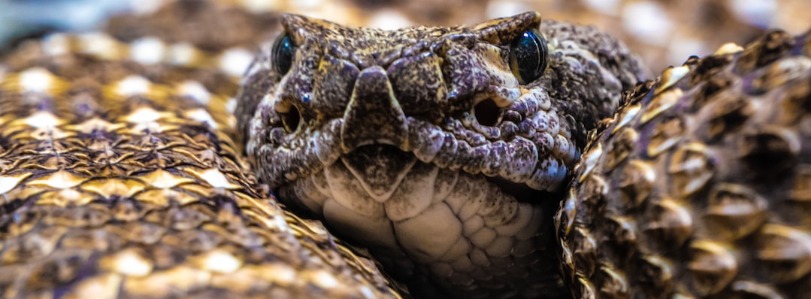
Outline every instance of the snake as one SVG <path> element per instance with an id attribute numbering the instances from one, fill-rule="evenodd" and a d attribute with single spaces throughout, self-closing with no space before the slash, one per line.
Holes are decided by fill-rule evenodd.
<path id="1" fill-rule="evenodd" d="M 728 297 L 799 298 L 808 293 L 809 239 L 804 149 L 809 70 L 809 37 L 776 32 L 744 48 L 730 45 L 705 58 L 694 57 L 651 81 L 644 65 L 623 43 L 595 28 L 548 20 L 532 12 L 466 26 L 416 27 L 394 30 L 356 28 L 298 15 L 253 15 L 212 5 L 218 23 L 241 22 L 254 30 L 222 35 L 183 27 L 178 37 L 156 25 L 138 19 L 109 34 L 56 35 L 21 46 L 4 59 L 0 82 L 0 194 L 3 198 L 0 286 L 4 297 L 194 298 L 581 298 Z M 264 39 L 252 60 L 242 47 L 253 39 Z M 773 184 L 796 187 L 778 190 L 788 197 L 772 197 Z M 190 15 L 212 12 L 187 8 Z"/>
<path id="2" fill-rule="evenodd" d="M 246 151 L 260 178 L 290 207 L 297 207 L 322 220 L 343 239 L 366 247 L 398 281 L 405 281 L 415 295 L 426 298 L 457 297 L 488 298 L 554 296 L 563 289 L 553 254 L 552 215 L 556 208 L 560 191 L 585 142 L 585 131 L 617 108 L 621 92 L 643 77 L 641 63 L 622 44 L 592 28 L 541 20 L 539 13 L 527 13 L 465 27 L 417 27 L 392 31 L 347 28 L 333 23 L 296 16 L 282 18 L 283 32 L 246 73 L 246 80 L 236 110 L 239 127 L 245 137 Z"/>

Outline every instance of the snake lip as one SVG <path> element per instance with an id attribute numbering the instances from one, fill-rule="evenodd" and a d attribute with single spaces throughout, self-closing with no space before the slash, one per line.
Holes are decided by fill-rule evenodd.
<path id="1" fill-rule="evenodd" d="M 388 138 L 381 138 L 377 139 L 373 139 L 359 142 L 352 147 L 342 148 L 342 155 L 349 155 L 361 148 L 369 146 L 388 146 L 396 148 L 402 151 L 405 151 L 402 146 Z"/>
<path id="2" fill-rule="evenodd" d="M 467 173 L 483 177 L 489 183 L 496 187 L 504 193 L 511 196 L 521 202 L 534 202 L 548 192 L 534 189 L 524 183 L 512 181 L 507 178 L 497 175 L 486 175 L 481 172 L 475 172 L 466 171 L 461 167 L 452 167 L 418 159 L 414 152 L 405 149 L 391 142 L 380 141 L 366 142 L 341 156 L 336 162 L 344 164 L 364 186 L 371 196 L 379 201 L 384 201 L 397 187 L 411 169 L 415 163 L 424 163 L 442 169 Z"/>
<path id="3" fill-rule="evenodd" d="M 504 193 L 511 196 L 520 202 L 532 203 L 544 197 L 544 194 L 550 193 L 534 189 L 525 184 L 510 181 L 502 177 L 496 176 L 492 177 L 484 176 L 485 180 L 492 184 Z"/>

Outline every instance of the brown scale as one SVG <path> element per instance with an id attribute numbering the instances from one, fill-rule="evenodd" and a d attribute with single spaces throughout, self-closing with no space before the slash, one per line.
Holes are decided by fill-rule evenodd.
<path id="1" fill-rule="evenodd" d="M 285 211 L 258 185 L 231 138 L 233 119 L 226 107 L 237 86 L 237 80 L 209 66 L 139 65 L 121 53 L 103 59 L 79 52 L 75 40 L 67 53 L 52 56 L 42 51 L 44 43 L 30 43 L 5 58 L 0 74 L 0 249 L 0 298 L 54 297 L 85 298 L 399 298 L 371 260 L 357 255 L 332 237 L 319 222 L 300 219 Z M 209 91 L 208 103 L 179 90 L 185 80 L 196 80 Z"/>
<path id="2" fill-rule="evenodd" d="M 102 297 L 241 296 L 351 298 L 372 294 L 393 296 L 374 265 L 356 256 L 331 239 L 320 224 L 306 223 L 285 212 L 256 187 L 256 182 L 238 155 L 228 136 L 182 115 L 193 110 L 174 103 L 189 100 L 175 97 L 93 98 L 99 106 L 118 107 L 78 118 L 67 109 L 42 109 L 51 106 L 67 106 L 78 98 L 55 92 L 40 95 L 21 93 L 17 87 L 18 73 L 9 73 L 0 89 L 1 106 L 18 108 L 2 109 L 0 175 L 3 203 L 0 267 L 0 289 L 6 299 L 21 296 L 50 296 L 57 291 L 82 297 L 85 292 L 105 292 Z M 71 82 L 53 75 L 55 89 L 70 91 Z M 103 94 L 102 85 L 96 88 L 84 86 L 88 94 Z M 155 122 L 138 122 L 138 117 L 156 118 Z M 106 106 L 116 101 L 137 103 Z"/>
<path id="3" fill-rule="evenodd" d="M 807 298 L 811 292 L 811 123 L 811 32 L 795 37 L 775 30 L 743 48 L 728 44 L 713 55 L 702 59 L 692 58 L 682 66 L 669 68 L 652 86 L 639 86 L 625 97 L 627 102 L 610 123 L 594 134 L 575 173 L 573 186 L 556 218 L 564 271 L 576 298 Z"/>
<path id="4" fill-rule="evenodd" d="M 206 1 L 192 0 L 171 0 L 164 3 L 160 9 L 153 13 L 144 15 L 130 14 L 115 16 L 107 23 L 106 30 L 116 37 L 126 41 L 131 41 L 144 36 L 155 36 L 166 42 L 189 42 L 207 51 L 218 52 L 235 46 L 252 47 L 269 38 L 269 34 L 278 29 L 280 14 L 276 12 L 270 12 L 252 13 L 244 8 L 237 5 L 227 4 L 236 1 L 210 0 Z"/>

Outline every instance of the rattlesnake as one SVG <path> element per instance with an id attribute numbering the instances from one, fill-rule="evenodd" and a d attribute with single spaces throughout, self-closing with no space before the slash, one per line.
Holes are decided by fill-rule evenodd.
<path id="1" fill-rule="evenodd" d="M 195 46 L 169 39 L 174 45 L 136 35 L 119 37 L 130 45 L 103 35 L 55 36 L 12 52 L 0 81 L 0 179 L 3 198 L 3 296 L 384 298 L 414 295 L 416 297 L 566 297 L 568 288 L 578 297 L 724 296 L 733 293 L 801 297 L 807 290 L 784 284 L 808 281 L 807 210 L 790 211 L 756 202 L 761 216 L 780 223 L 748 227 L 748 233 L 794 225 L 767 259 L 731 253 L 699 256 L 699 263 L 734 262 L 735 269 L 788 261 L 792 267 L 776 269 L 774 285 L 751 272 L 700 266 L 690 248 L 724 248 L 700 232 L 717 222 L 684 222 L 673 232 L 665 225 L 632 227 L 622 235 L 610 235 L 618 221 L 601 207 L 612 206 L 630 195 L 612 191 L 595 191 L 593 181 L 615 182 L 595 175 L 646 179 L 645 164 L 623 154 L 634 149 L 634 127 L 657 123 L 669 108 L 695 102 L 714 103 L 744 82 L 757 85 L 735 99 L 756 104 L 749 98 L 764 94 L 766 99 L 790 94 L 786 117 L 755 117 L 757 124 L 776 121 L 803 124 L 808 95 L 808 37 L 770 39 L 741 51 L 732 46 L 705 60 L 692 59 L 685 66 L 671 69 L 659 81 L 632 86 L 647 77 L 635 57 L 619 42 L 591 28 L 541 20 L 535 12 L 464 27 L 419 27 L 397 31 L 355 29 L 290 14 L 281 18 L 282 29 L 273 25 L 246 36 L 276 35 L 264 46 L 248 70 L 237 95 L 237 78 L 228 75 L 243 53 L 216 45 L 223 37 L 202 33 Z M 281 208 L 254 179 L 240 151 L 243 146 L 260 179 L 291 208 L 307 217 L 321 217 L 341 237 L 367 248 L 396 282 L 389 282 L 371 262 L 335 239 L 317 221 L 302 219 Z M 701 172 L 701 164 L 672 164 L 659 180 L 708 191 L 723 174 Z M 675 133 L 675 136 L 745 136 L 735 126 L 748 123 L 732 116 L 687 118 L 692 135 Z M 786 147 L 759 149 L 757 137 L 751 144 L 754 159 L 802 157 L 803 125 L 782 130 Z M 641 218 L 669 224 L 690 211 L 681 202 L 642 198 L 636 201 L 652 209 L 629 210 Z M 671 249 L 623 237 L 638 231 L 678 239 Z M 803 167 L 785 163 L 773 177 L 785 182 L 801 177 Z M 665 139 L 662 156 L 685 156 L 678 142 L 700 147 L 684 140 Z M 574 191 L 566 191 L 567 179 L 588 139 L 595 141 L 576 168 Z M 270 14 L 259 18 L 235 12 L 245 25 L 280 21 Z M 564 241 L 558 248 L 551 215 L 558 209 L 557 232 Z M 614 121 L 597 123 L 624 104 Z M 660 272 L 650 274 L 647 261 L 657 260 Z M 688 178 L 698 173 L 702 185 Z M 600 124 L 589 139 L 585 133 Z"/>
<path id="2" fill-rule="evenodd" d="M 269 184 L 287 205 L 304 209 L 323 219 L 341 237 L 368 248 L 387 270 L 422 296 L 489 298 L 518 294 L 522 297 L 555 296 L 562 288 L 552 247 L 551 219 L 567 177 L 585 143 L 585 132 L 616 109 L 622 89 L 630 87 L 643 76 L 640 64 L 623 45 L 594 29 L 549 21 L 541 23 L 540 14 L 528 13 L 465 27 L 418 27 L 392 31 L 353 29 L 319 20 L 289 15 L 282 20 L 285 31 L 249 71 L 236 113 L 249 156 L 261 180 Z"/>

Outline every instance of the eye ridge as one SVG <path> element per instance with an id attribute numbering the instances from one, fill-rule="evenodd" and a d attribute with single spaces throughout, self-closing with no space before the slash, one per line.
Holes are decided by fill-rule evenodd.
<path id="1" fill-rule="evenodd" d="M 539 78 L 544 72 L 547 66 L 547 56 L 548 52 L 547 43 L 544 37 L 535 30 L 528 30 L 523 33 L 512 41 L 510 45 L 510 66 L 513 73 L 521 84 L 527 84 Z"/>
<path id="2" fill-rule="evenodd" d="M 279 38 L 275 41 L 271 51 L 273 65 L 275 69 L 279 74 L 283 75 L 287 73 L 292 66 L 294 55 L 295 55 L 296 47 L 292 39 L 289 35 L 285 34 Z"/>

